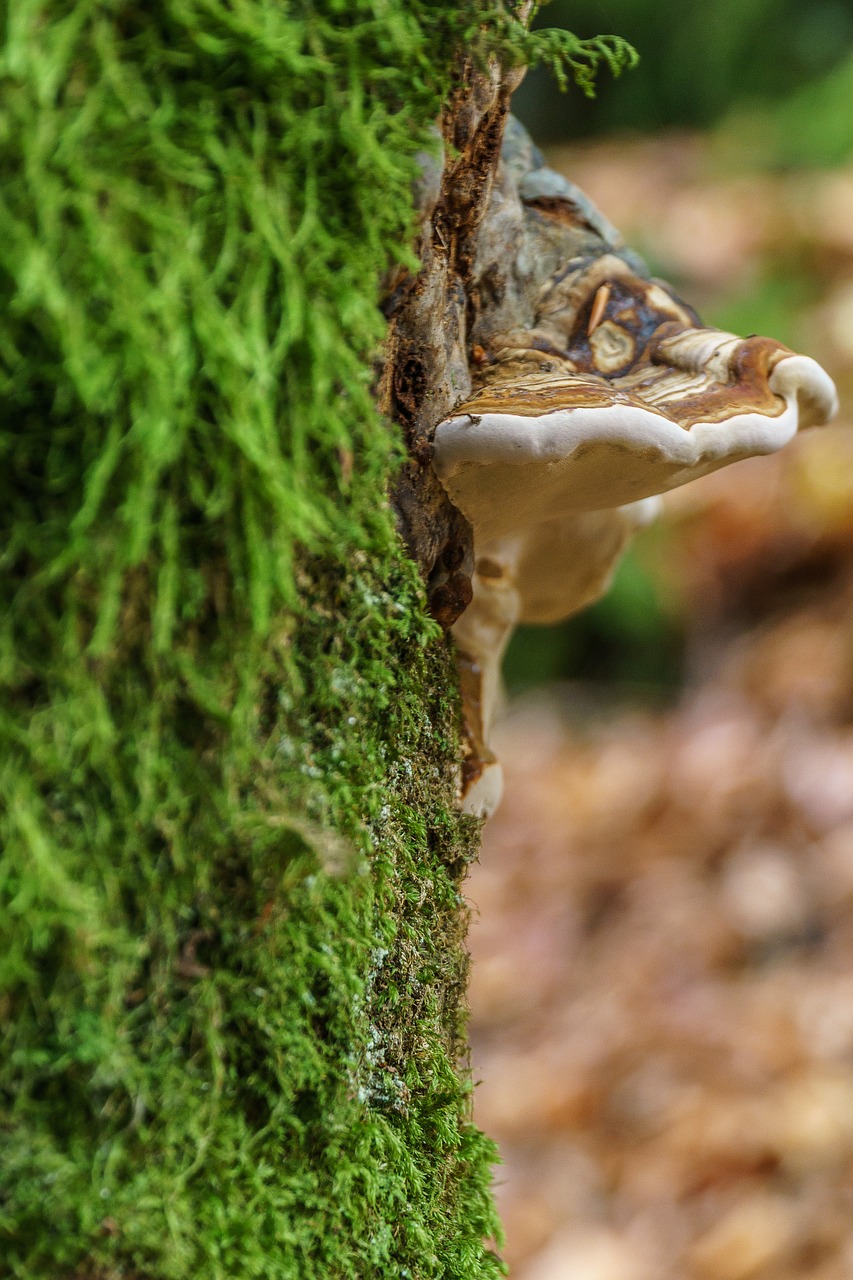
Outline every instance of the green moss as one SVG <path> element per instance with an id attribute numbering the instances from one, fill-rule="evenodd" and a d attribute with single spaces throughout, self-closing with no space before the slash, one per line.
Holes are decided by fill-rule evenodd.
<path id="1" fill-rule="evenodd" d="M 455 47 L 475 38 L 485 7 L 406 0 L 327 0 L 286 6 L 271 0 L 22 0 L 5 7 L 0 56 L 0 397 L 0 903 L 0 1256 L 3 1275 L 39 1277 L 490 1277 L 501 1267 L 482 1241 L 498 1231 L 488 1188 L 493 1146 L 471 1126 L 462 1023 L 465 913 L 458 889 L 478 833 L 451 810 L 457 727 L 452 655 L 425 613 L 420 581 L 398 545 L 385 495 L 400 447 L 372 404 L 380 280 L 390 261 L 412 261 L 414 160 L 447 89 Z M 512 23 L 504 12 L 481 38 L 509 39 Z"/>

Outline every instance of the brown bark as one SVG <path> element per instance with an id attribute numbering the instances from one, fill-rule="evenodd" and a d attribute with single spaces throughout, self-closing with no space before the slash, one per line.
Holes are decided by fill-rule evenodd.
<path id="1" fill-rule="evenodd" d="M 421 193 L 420 273 L 398 283 L 389 303 L 389 333 L 380 402 L 384 411 L 402 427 L 410 456 L 400 475 L 394 498 L 404 542 L 427 580 L 430 611 L 448 629 L 472 599 L 473 533 L 467 519 L 452 505 L 431 468 L 431 440 L 435 427 L 472 388 L 470 365 L 475 357 L 469 346 L 470 325 L 477 309 L 473 281 L 478 234 L 488 206 L 501 149 L 511 96 L 522 73 L 504 69 L 495 58 L 483 69 L 467 59 L 441 119 L 443 161 L 426 160 Z"/>

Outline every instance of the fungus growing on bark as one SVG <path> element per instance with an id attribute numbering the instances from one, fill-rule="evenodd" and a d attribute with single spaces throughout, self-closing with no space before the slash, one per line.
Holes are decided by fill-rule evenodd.
<path id="1" fill-rule="evenodd" d="M 568 260 L 540 286 L 531 328 L 479 340 L 477 387 L 435 431 L 433 465 L 446 492 L 473 526 L 475 561 L 472 602 L 455 624 L 470 752 L 463 771 L 463 806 L 473 813 L 490 814 L 501 796 L 500 766 L 487 746 L 499 688 L 500 663 L 512 629 L 520 622 L 553 622 L 568 616 L 601 595 L 632 532 L 651 517 L 655 496 L 739 459 L 777 451 L 801 428 L 826 423 L 836 410 L 835 387 L 820 365 L 768 338 L 737 336 L 709 328 L 662 283 L 638 275 L 635 260 L 612 251 L 612 236 L 599 254 Z"/>
<path id="2" fill-rule="evenodd" d="M 402 536 L 424 575 L 431 613 L 456 638 L 468 753 L 462 768 L 462 805 L 468 811 L 488 815 L 501 797 L 501 770 L 488 744 L 499 688 L 501 658 L 517 622 L 549 623 L 571 615 L 605 591 L 617 559 L 636 529 L 652 517 L 659 494 L 734 461 L 781 448 L 800 428 L 828 421 L 836 407 L 834 384 L 816 363 L 767 338 L 739 337 L 710 328 L 662 282 L 650 278 L 645 265 L 580 189 L 547 165 L 522 126 L 497 104 L 487 127 L 476 132 L 467 161 L 476 169 L 476 216 L 460 155 L 439 170 L 429 158 L 416 192 L 421 219 L 421 273 L 396 282 L 389 295 L 390 336 L 383 378 L 383 406 L 403 425 L 410 454 L 394 494 Z M 499 160 L 495 147 L 505 124 Z"/>

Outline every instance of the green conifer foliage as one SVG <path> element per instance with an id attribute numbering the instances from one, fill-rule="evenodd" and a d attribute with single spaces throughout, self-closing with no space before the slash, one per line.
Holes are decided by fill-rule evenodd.
<path id="1" fill-rule="evenodd" d="M 457 714 L 451 653 L 424 611 L 422 585 L 398 543 L 386 495 L 400 447 L 373 405 L 382 275 L 393 262 L 415 263 L 411 181 L 462 46 L 509 47 L 519 33 L 509 8 L 405 0 L 10 0 L 0 19 L 0 1226 L 0 1274 L 28 1278 L 246 1278 L 489 1277 L 501 1267 L 482 1241 L 497 1231 L 488 1186 L 493 1147 L 470 1123 L 461 1007 L 465 973 L 461 879 L 478 833 L 452 809 Z M 562 50 L 582 67 L 623 54 L 576 43 Z M 539 57 L 525 36 L 516 56 Z"/>

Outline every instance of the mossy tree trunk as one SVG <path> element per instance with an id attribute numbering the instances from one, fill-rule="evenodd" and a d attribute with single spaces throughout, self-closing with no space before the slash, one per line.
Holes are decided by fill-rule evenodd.
<path id="1" fill-rule="evenodd" d="M 450 616 L 459 558 L 440 559 L 466 535 L 433 486 L 422 440 L 436 402 L 454 394 L 433 369 L 407 410 L 398 353 L 419 335 L 396 318 L 383 394 L 418 449 L 401 482 L 399 437 L 376 407 L 382 283 L 396 264 L 420 281 L 412 192 L 418 150 L 436 150 L 433 123 L 440 111 L 458 147 L 456 223 L 437 234 L 453 255 L 442 288 L 464 290 L 466 245 L 498 143 L 508 81 L 483 32 L 506 52 L 523 30 L 513 9 L 412 0 L 269 4 L 259 0 L 159 0 L 151 4 L 35 0 L 8 4 L 1 35 L 0 378 L 4 410 L 0 436 L 0 820 L 2 827 L 0 1274 L 25 1278 L 487 1277 L 501 1268 L 486 1242 L 497 1230 L 488 1187 L 494 1148 L 472 1125 L 464 1040 L 465 908 L 460 888 L 479 830 L 454 810 L 459 745 L 455 666 L 448 640 L 427 609 L 423 576 L 404 548 L 387 494 L 396 482 L 410 543 Z M 470 115 L 476 78 L 487 94 Z"/>

